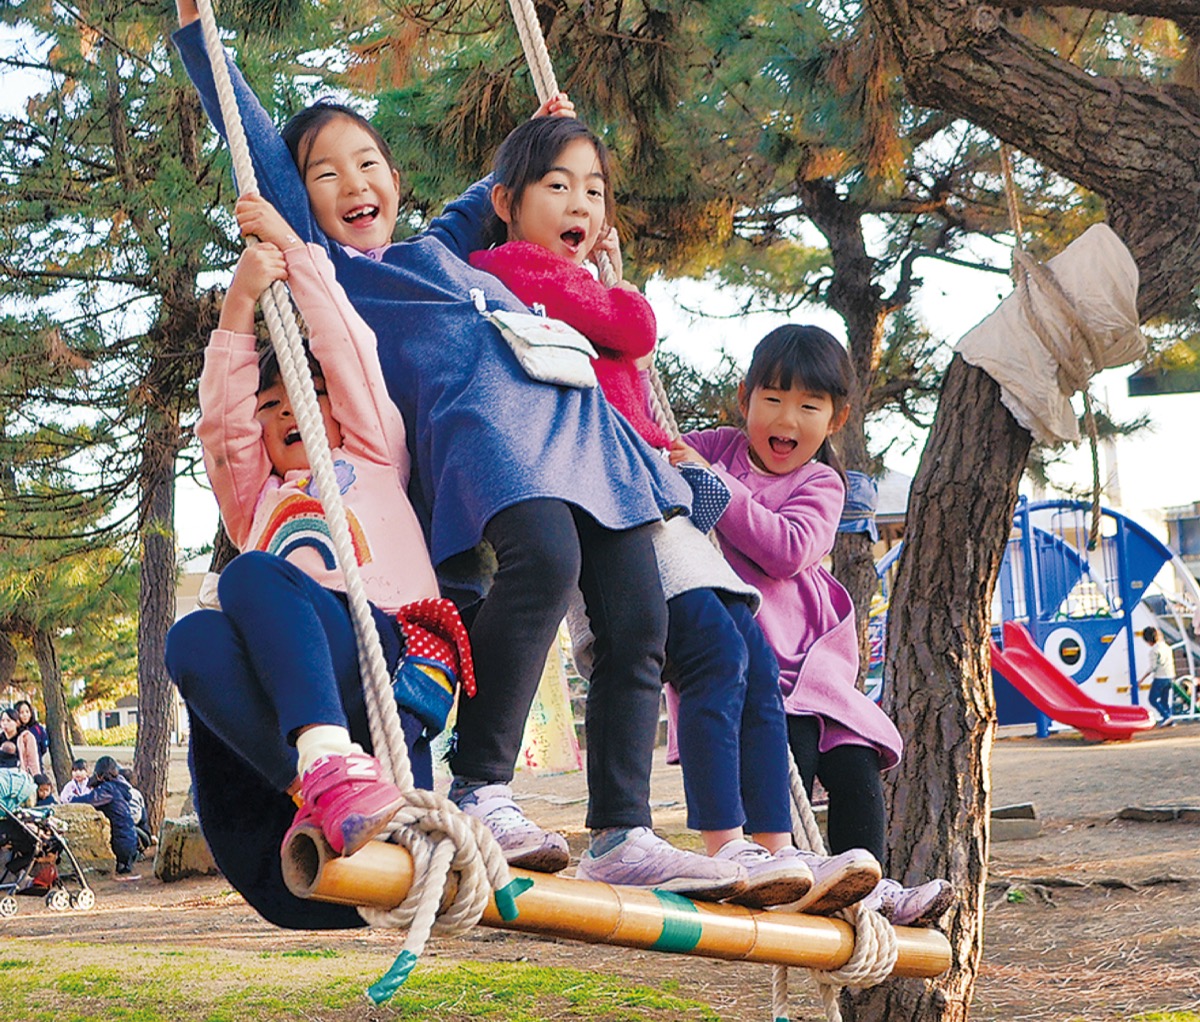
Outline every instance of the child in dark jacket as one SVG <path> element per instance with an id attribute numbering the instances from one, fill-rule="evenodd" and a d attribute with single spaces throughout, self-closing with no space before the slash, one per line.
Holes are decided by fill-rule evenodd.
<path id="1" fill-rule="evenodd" d="M 128 794 L 129 787 L 121 778 L 117 762 L 110 756 L 101 756 L 96 762 L 94 772 L 88 783 L 89 793 L 72 798 L 71 802 L 90 804 L 106 816 L 109 820 L 111 832 L 111 847 L 117 862 L 116 871 L 118 876 L 130 875 L 138 852 L 137 842 Z"/>

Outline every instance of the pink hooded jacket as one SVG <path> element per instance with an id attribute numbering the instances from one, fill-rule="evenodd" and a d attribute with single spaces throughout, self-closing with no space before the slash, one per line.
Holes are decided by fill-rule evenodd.
<path id="1" fill-rule="evenodd" d="M 335 419 L 340 423 L 344 444 L 331 452 L 367 597 L 380 609 L 393 613 L 406 604 L 440 595 L 420 525 L 406 494 L 410 466 L 402 420 L 384 385 L 374 335 L 350 305 L 323 247 L 308 245 L 287 250 L 288 285 L 308 327 L 311 352 L 321 366 Z M 195 431 L 202 444 L 206 469 L 228 534 L 240 551 L 257 549 L 283 556 L 327 588 L 344 591 L 344 579 L 336 564 L 329 530 L 309 471 L 289 471 L 283 478 L 273 472 L 255 415 L 259 374 L 254 337 L 216 330 L 206 350 L 199 393 L 202 416 Z"/>

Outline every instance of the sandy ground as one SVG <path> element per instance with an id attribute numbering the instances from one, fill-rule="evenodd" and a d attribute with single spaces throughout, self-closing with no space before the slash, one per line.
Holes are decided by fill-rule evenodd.
<path id="1" fill-rule="evenodd" d="M 1070 732 L 1044 740 L 1010 734 L 996 743 L 993 762 L 994 805 L 1033 802 L 1042 829 L 1036 837 L 994 843 L 983 961 L 971 1018 L 982 1020 L 1116 1020 L 1151 1011 L 1200 1011 L 1200 811 L 1162 822 L 1117 819 L 1125 807 L 1200 806 L 1200 724 L 1186 724 L 1144 735 L 1128 743 L 1091 746 Z M 246 908 L 219 877 L 161 885 L 145 867 L 143 880 L 130 884 L 97 877 L 98 907 L 90 913 L 61 916 L 26 898 L 19 915 L 0 924 L 7 937 L 47 937 L 69 931 L 73 938 L 125 943 L 198 943 L 234 947 L 344 946 L 395 954 L 399 938 L 391 932 L 289 933 L 271 929 Z M 676 982 L 680 993 L 707 1001 L 726 1019 L 769 1018 L 769 973 L 763 967 L 590 946 L 479 929 L 464 938 L 434 941 L 427 954 L 434 957 L 517 961 L 600 969 L 637 979 Z M 580 773 L 549 777 L 518 775 L 517 790 L 530 816 L 581 837 L 586 790 Z M 666 834 L 683 831 L 683 796 L 678 769 L 666 765 L 660 751 L 651 787 L 657 827 Z M 793 1019 L 823 1019 L 805 978 L 794 973 Z M 171 807 L 181 804 L 188 788 L 184 749 L 172 753 Z M 91 759 L 98 750 L 80 750 Z"/>

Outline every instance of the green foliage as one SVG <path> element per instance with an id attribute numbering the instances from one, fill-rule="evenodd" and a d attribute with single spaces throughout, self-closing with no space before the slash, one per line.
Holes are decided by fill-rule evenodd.
<path id="1" fill-rule="evenodd" d="M 104 747 L 135 747 L 137 739 L 137 723 L 131 723 L 115 727 L 102 729 L 89 729 L 84 731 L 84 745 Z"/>

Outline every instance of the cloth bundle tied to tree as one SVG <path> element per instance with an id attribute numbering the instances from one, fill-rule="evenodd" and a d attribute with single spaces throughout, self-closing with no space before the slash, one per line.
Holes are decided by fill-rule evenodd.
<path id="1" fill-rule="evenodd" d="M 1053 445 L 1081 440 L 1076 416 L 1069 397 L 1086 387 L 1090 377 L 1101 370 L 1129 363 L 1145 355 L 1146 341 L 1139 328 L 1137 307 L 1138 269 L 1126 247 L 1108 225 L 1095 224 L 1043 265 L 1018 248 L 1014 259 L 1015 289 L 998 307 L 959 341 L 956 350 L 966 362 L 983 370 L 1000 386 L 1002 403 L 1038 443 Z"/>

